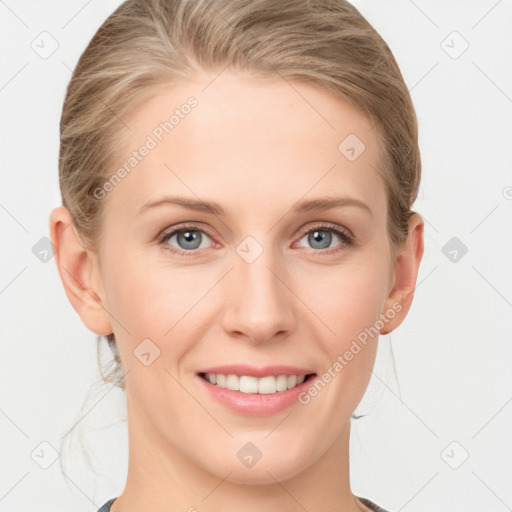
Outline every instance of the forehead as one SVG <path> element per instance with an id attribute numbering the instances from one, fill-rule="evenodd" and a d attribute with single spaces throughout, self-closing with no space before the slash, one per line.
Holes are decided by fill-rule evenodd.
<path id="1" fill-rule="evenodd" d="M 293 202 L 308 196 L 340 193 L 364 199 L 379 208 L 385 207 L 383 184 L 378 172 L 380 155 L 376 131 L 369 120 L 346 102 L 321 87 L 281 78 L 269 78 L 225 71 L 218 75 L 204 73 L 192 81 L 159 89 L 154 95 L 136 108 L 125 121 L 129 127 L 116 163 L 129 169 L 128 175 L 111 194 L 111 202 L 122 196 L 128 214 L 148 200 L 166 192 L 208 199 L 214 196 L 216 201 L 242 208 L 254 208 L 254 203 L 272 206 L 276 201 Z M 151 148 L 140 158 L 142 145 Z M 133 165 L 125 165 L 131 157 Z"/>

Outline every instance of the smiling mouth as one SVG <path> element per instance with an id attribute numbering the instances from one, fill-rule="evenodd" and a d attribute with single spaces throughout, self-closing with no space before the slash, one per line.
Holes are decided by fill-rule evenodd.
<path id="1" fill-rule="evenodd" d="M 198 375 L 211 384 L 221 388 L 248 394 L 274 394 L 295 388 L 316 375 L 317 374 L 297 375 L 289 375 L 267 376 L 259 378 L 253 376 L 215 373 L 201 373 Z"/>

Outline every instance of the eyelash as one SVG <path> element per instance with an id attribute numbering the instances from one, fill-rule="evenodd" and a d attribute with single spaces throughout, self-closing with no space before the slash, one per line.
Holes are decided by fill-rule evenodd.
<path id="1" fill-rule="evenodd" d="M 346 249 L 355 245 L 355 238 L 347 232 L 330 224 L 322 223 L 307 230 L 301 233 L 300 240 L 306 235 L 314 231 L 331 231 L 338 235 L 344 244 L 346 248 L 338 246 L 334 248 L 313 250 L 323 255 L 329 255 Z M 175 234 L 184 231 L 196 231 L 205 233 L 207 235 L 213 240 L 213 238 L 205 228 L 200 228 L 196 225 L 184 224 L 176 227 L 169 231 L 162 232 L 157 238 L 159 244 L 162 245 L 170 239 Z M 188 257 L 194 256 L 199 251 L 195 250 L 184 251 L 175 248 L 169 249 L 170 246 L 164 248 L 178 255 Z"/>

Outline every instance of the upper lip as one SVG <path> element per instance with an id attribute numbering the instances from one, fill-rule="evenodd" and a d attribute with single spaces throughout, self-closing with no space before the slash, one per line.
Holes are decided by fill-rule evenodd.
<path id="1" fill-rule="evenodd" d="M 225 365 L 205 368 L 199 371 L 198 374 L 208 373 L 223 374 L 227 375 L 232 374 L 240 376 L 251 376 L 259 378 L 269 376 L 290 375 L 297 375 L 297 376 L 314 374 L 315 372 L 311 370 L 302 368 L 281 365 L 277 366 L 276 365 L 260 367 L 255 367 L 244 364 L 238 364 L 234 365 Z"/>

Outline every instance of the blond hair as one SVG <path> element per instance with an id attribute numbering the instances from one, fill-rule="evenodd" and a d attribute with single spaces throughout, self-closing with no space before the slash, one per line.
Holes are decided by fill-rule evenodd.
<path id="1" fill-rule="evenodd" d="M 296 80 L 319 86 L 348 102 L 371 121 L 376 128 L 383 155 L 379 172 L 385 184 L 388 204 L 387 228 L 393 253 L 408 234 L 408 223 L 419 188 L 421 168 L 416 116 L 410 95 L 394 57 L 386 43 L 354 6 L 342 0 L 129 0 L 119 6 L 100 27 L 81 56 L 68 87 L 61 117 L 59 175 L 63 205 L 69 209 L 76 228 L 87 246 L 94 247 L 100 242 L 104 201 L 99 201 L 93 192 L 110 177 L 118 152 L 119 142 L 127 132 L 123 117 L 161 87 L 193 78 L 199 70 L 219 72 L 226 68 L 236 71 L 248 71 L 260 76 L 280 76 L 287 80 Z M 113 344 L 109 343 L 113 349 L 117 366 L 102 378 L 124 388 L 119 357 Z"/>

